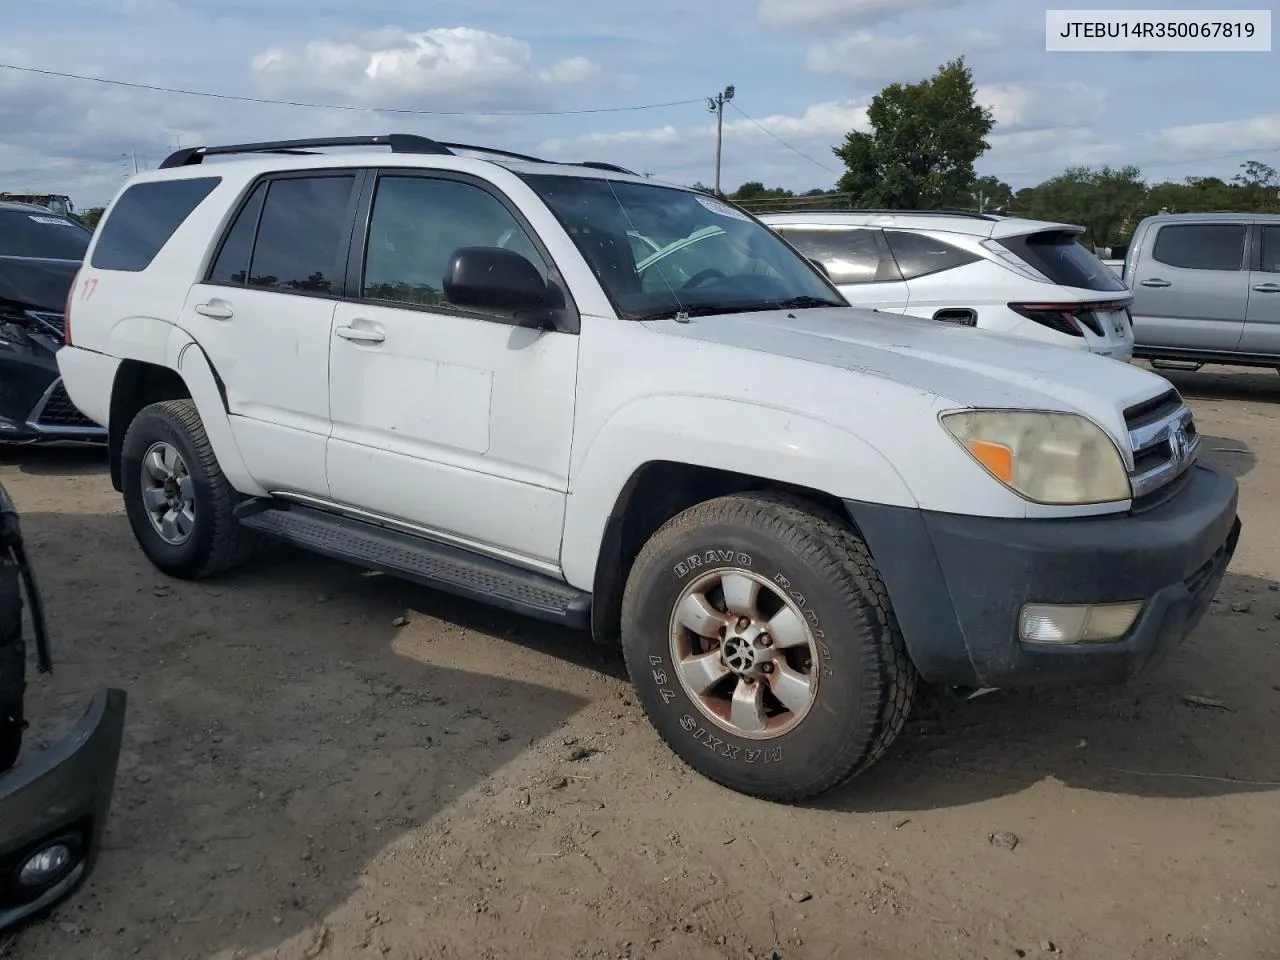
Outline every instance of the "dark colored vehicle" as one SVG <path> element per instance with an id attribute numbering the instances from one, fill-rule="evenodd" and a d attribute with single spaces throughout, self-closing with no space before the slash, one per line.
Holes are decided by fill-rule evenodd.
<path id="1" fill-rule="evenodd" d="M 73 404 L 63 387 L 55 355 L 65 340 L 64 311 L 70 289 L 92 234 L 77 222 L 35 205 L 0 202 L 0 442 L 105 441 L 107 431 L 84 416 Z"/>
<path id="2" fill-rule="evenodd" d="M 0 485 L 0 930 L 41 912 L 66 898 L 85 880 L 97 862 L 114 786 L 126 707 L 125 692 L 107 688 L 94 695 L 83 718 L 67 736 L 46 749 L 22 755 L 26 661 L 22 611 L 25 590 L 41 672 L 52 670 L 40 595 L 25 553 L 17 513 L 4 488 Z"/>

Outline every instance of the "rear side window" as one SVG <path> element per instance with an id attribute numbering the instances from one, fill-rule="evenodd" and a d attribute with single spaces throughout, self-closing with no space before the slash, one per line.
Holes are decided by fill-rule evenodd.
<path id="1" fill-rule="evenodd" d="M 348 174 L 335 176 L 289 177 L 270 182 L 263 203 L 250 262 L 248 286 L 287 293 L 331 294 L 340 289 L 345 266 L 345 243 L 350 233 L 350 205 L 354 176 Z"/>
<path id="2" fill-rule="evenodd" d="M 808 258 L 823 264 L 831 281 L 839 286 L 899 279 L 891 264 L 884 264 L 879 242 L 874 231 L 854 228 L 828 229 L 784 227 L 777 231 Z"/>
<path id="3" fill-rule="evenodd" d="M 1159 227 L 1152 255 L 1153 259 L 1169 266 L 1187 269 L 1222 271 L 1238 271 L 1243 265 L 1246 229 L 1244 224 L 1175 224 Z"/>
<path id="4" fill-rule="evenodd" d="M 1006 238 L 998 242 L 1041 273 L 1054 284 L 1082 289 L 1102 291 L 1126 291 L 1127 287 L 1117 274 L 1093 253 L 1077 241 L 1075 234 L 1059 231 L 1045 231 L 1025 235 Z"/>
<path id="5" fill-rule="evenodd" d="M 135 184 L 125 190 L 100 228 L 100 233 L 90 264 L 97 269 L 138 272 L 146 269 L 178 228 L 221 181 L 220 177 L 196 178 Z"/>
<path id="6" fill-rule="evenodd" d="M 1280 226 L 1263 226 L 1261 233 L 1261 256 L 1259 269 L 1263 272 L 1280 273 Z"/>
<path id="7" fill-rule="evenodd" d="M 908 232 L 885 230 L 885 237 L 905 281 L 952 269 L 975 262 L 981 258 L 975 254 L 931 237 Z"/>

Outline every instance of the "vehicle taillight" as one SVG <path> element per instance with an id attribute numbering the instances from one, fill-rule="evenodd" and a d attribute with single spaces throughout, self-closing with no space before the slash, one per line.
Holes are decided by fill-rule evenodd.
<path id="1" fill-rule="evenodd" d="M 1018 314 L 1059 332 L 1072 336 L 1083 337 L 1085 327 L 1098 336 L 1104 336 L 1102 325 L 1095 313 L 1100 310 L 1111 310 L 1113 305 L 1094 303 L 1085 304 L 1075 303 L 1010 303 L 1009 307 Z"/>

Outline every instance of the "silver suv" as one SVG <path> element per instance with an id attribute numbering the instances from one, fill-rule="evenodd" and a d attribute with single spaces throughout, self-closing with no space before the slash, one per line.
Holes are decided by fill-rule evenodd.
<path id="1" fill-rule="evenodd" d="M 1280 215 L 1218 213 L 1214 214 L 1163 214 L 1146 218 L 1137 227 L 1125 260 L 1123 277 L 1135 294 L 1132 309 L 1136 357 L 1152 359 L 1156 366 L 1195 369 L 1209 363 L 1280 368 Z"/>

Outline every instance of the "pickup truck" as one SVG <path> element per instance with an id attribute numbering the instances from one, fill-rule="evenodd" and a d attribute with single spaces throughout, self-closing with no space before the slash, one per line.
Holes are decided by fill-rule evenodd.
<path id="1" fill-rule="evenodd" d="M 1227 213 L 1198 214 L 1162 214 L 1146 218 L 1136 227 L 1121 274 L 1135 296 L 1132 308 L 1136 357 L 1149 359 L 1158 367 L 1195 370 L 1208 363 L 1280 369 L 1280 215 Z"/>
<path id="2" fill-rule="evenodd" d="M 749 214 L 698 191 L 653 182 L 605 162 L 551 163 L 498 150 L 395 135 L 187 148 L 131 179 L 107 209 L 70 295 L 59 365 L 73 403 L 109 431 L 110 472 L 142 551 L 167 575 L 198 579 L 232 570 L 267 537 L 579 630 L 621 651 L 646 713 L 669 746 L 697 771 L 738 791 L 783 802 L 817 795 L 869 767 L 902 729 L 920 680 L 963 689 L 1126 679 L 1177 644 L 1207 610 L 1239 538 L 1236 481 L 1203 463 L 1192 411 L 1162 376 L 1079 351 L 848 306 L 819 267 Z"/>

